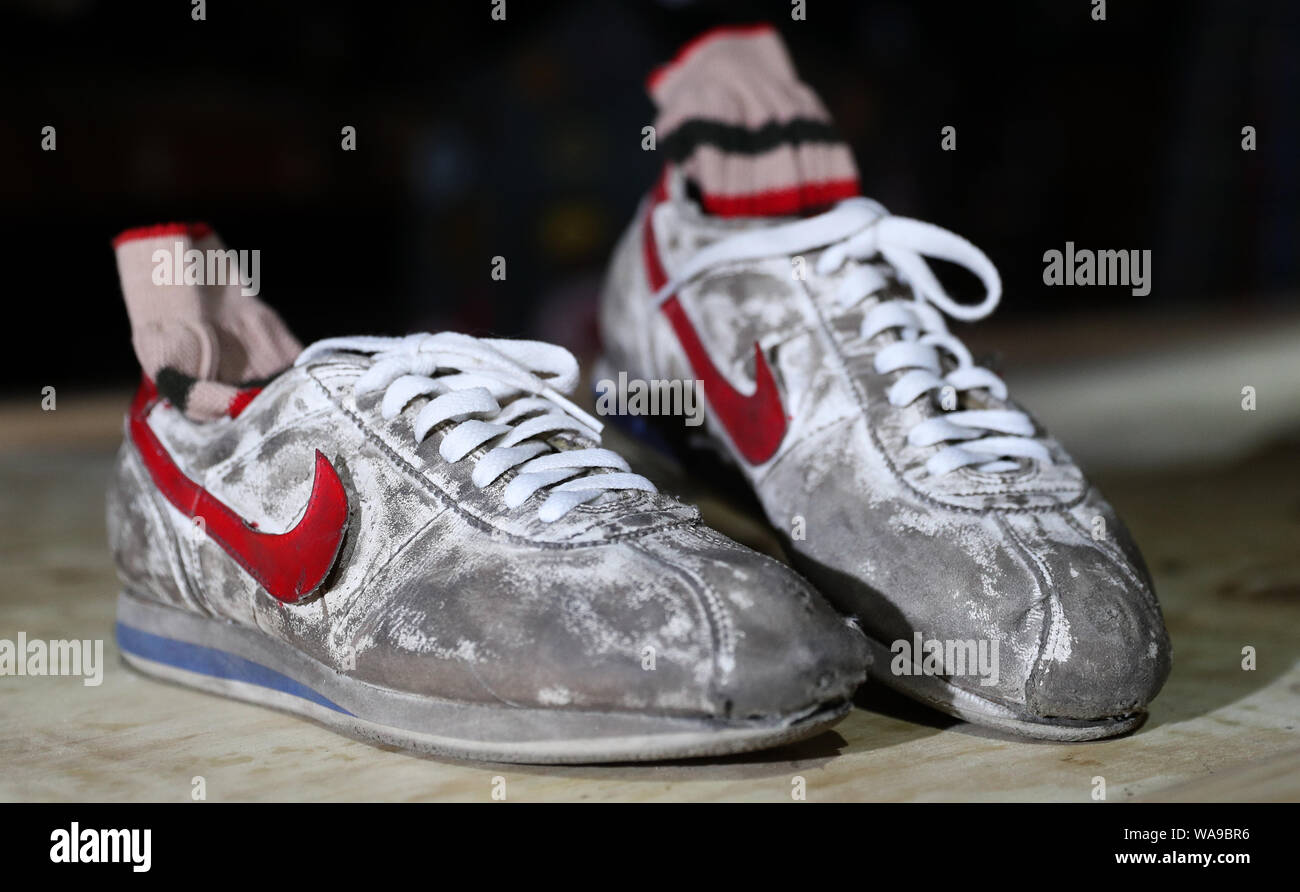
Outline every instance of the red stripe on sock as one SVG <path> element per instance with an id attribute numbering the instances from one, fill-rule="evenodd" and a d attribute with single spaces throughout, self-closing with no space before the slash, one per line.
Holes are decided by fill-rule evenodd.
<path id="1" fill-rule="evenodd" d="M 111 242 L 114 249 L 125 243 L 137 240 L 175 235 L 188 236 L 196 240 L 211 234 L 212 230 L 207 223 L 162 223 L 128 229 L 116 236 Z"/>
<path id="2" fill-rule="evenodd" d="M 681 48 L 672 60 L 657 67 L 651 72 L 646 81 L 647 89 L 653 91 L 659 82 L 673 69 L 684 63 L 688 58 L 705 45 L 716 40 L 737 37 L 742 37 L 775 32 L 775 28 L 766 22 L 757 24 L 733 26 L 720 26 L 709 29 L 691 40 Z"/>
<path id="3" fill-rule="evenodd" d="M 725 195 L 717 194 L 704 194 L 701 198 L 705 212 L 722 217 L 755 216 L 786 216 L 820 209 L 837 201 L 860 194 L 860 184 L 856 178 L 810 183 L 791 187 L 754 193 Z"/>
<path id="4" fill-rule="evenodd" d="M 227 409 L 227 414 L 232 418 L 236 418 L 261 391 L 262 387 L 255 387 L 238 391 L 232 398 Z"/>

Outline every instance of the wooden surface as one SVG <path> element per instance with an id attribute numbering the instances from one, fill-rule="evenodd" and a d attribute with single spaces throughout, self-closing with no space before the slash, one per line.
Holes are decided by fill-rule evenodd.
<path id="1" fill-rule="evenodd" d="M 1223 469 L 1096 475 L 1141 542 L 1152 566 L 1174 644 L 1174 673 L 1139 732 L 1116 741 L 1068 745 L 1022 742 L 949 720 L 880 689 L 864 688 L 851 715 L 835 729 L 800 745 L 750 756 L 650 766 L 536 767 L 474 764 L 411 756 L 357 742 L 295 717 L 146 679 L 121 664 L 112 637 L 115 578 L 105 543 L 102 496 L 126 394 L 93 397 L 61 396 L 55 413 L 41 413 L 36 399 L 0 406 L 0 548 L 7 583 L 0 590 L 0 638 L 103 638 L 106 664 L 103 685 L 86 688 L 78 678 L 0 677 L 0 800 L 190 800 L 193 777 L 204 777 L 208 800 L 491 800 L 495 778 L 503 778 L 507 800 L 790 800 L 794 778 L 804 777 L 809 801 L 878 800 L 1091 800 L 1095 777 L 1105 777 L 1108 800 L 1300 800 L 1300 504 L 1294 453 L 1276 449 Z M 764 530 L 719 494 L 679 479 L 673 486 L 700 500 L 710 522 L 762 548 Z M 1258 669 L 1243 671 L 1241 650 L 1256 647 Z"/>

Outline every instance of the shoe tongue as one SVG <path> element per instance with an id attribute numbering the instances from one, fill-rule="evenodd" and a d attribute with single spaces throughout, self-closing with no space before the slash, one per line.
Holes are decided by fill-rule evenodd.
<path id="1" fill-rule="evenodd" d="M 261 262 L 258 253 L 228 251 L 206 223 L 167 223 L 127 230 L 113 240 L 121 284 L 132 329 L 132 342 L 143 371 L 157 385 L 159 392 L 193 419 L 206 420 L 238 412 L 247 402 L 252 385 L 275 375 L 290 365 L 302 348 L 275 313 L 257 298 Z"/>
<path id="2" fill-rule="evenodd" d="M 688 43 L 673 61 L 653 71 L 646 86 L 658 109 L 656 130 L 666 155 L 695 186 L 705 212 L 723 217 L 789 216 L 819 211 L 842 199 L 860 194 L 858 175 L 851 151 L 839 136 L 819 98 L 798 77 L 782 39 L 770 25 L 714 29 Z"/>

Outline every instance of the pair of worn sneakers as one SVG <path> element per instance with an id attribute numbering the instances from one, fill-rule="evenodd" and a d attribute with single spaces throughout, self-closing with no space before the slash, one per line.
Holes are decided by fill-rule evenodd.
<path id="1" fill-rule="evenodd" d="M 215 286 L 198 267 L 235 260 L 207 227 L 177 223 L 123 233 L 115 249 L 144 379 L 128 414 L 108 498 L 109 538 L 122 581 L 116 636 L 127 662 L 151 675 L 305 715 L 351 735 L 421 751 L 504 762 L 605 762 L 717 755 L 769 747 L 814 734 L 844 717 L 866 675 L 963 719 L 1031 737 L 1083 741 L 1133 729 L 1169 671 L 1169 645 L 1149 576 L 1125 528 L 1064 452 L 973 358 L 944 322 L 987 316 L 1002 287 L 991 261 L 964 239 L 859 197 L 851 158 L 770 28 L 720 29 L 694 42 L 650 79 L 669 163 L 615 251 L 600 309 L 606 365 L 638 379 L 702 381 L 707 439 L 741 471 L 802 575 L 705 527 L 695 509 L 662 492 L 601 443 L 601 424 L 568 398 L 580 380 L 577 360 L 556 345 L 449 333 L 335 338 L 301 349 L 278 317 L 235 279 Z M 955 303 L 923 258 L 962 263 L 985 285 L 980 304 Z"/>

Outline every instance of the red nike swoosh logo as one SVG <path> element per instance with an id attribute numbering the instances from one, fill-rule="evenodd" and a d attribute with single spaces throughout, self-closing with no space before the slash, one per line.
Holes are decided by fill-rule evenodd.
<path id="1" fill-rule="evenodd" d="M 145 377 L 129 413 L 129 434 L 155 485 L 173 506 L 191 519 L 202 518 L 206 534 L 247 571 L 273 597 L 290 604 L 320 587 L 336 558 L 348 523 L 347 494 L 331 462 L 317 449 L 312 490 L 305 511 L 294 527 L 283 533 L 267 533 L 259 530 L 183 473 L 149 425 L 146 416 L 159 399 L 155 386 Z"/>
<path id="2" fill-rule="evenodd" d="M 759 345 L 754 343 L 755 390 L 752 394 L 741 394 L 718 370 L 675 293 L 662 304 L 662 310 L 669 320 L 695 374 L 702 381 L 705 394 L 719 421 L 744 459 L 752 465 L 762 464 L 774 455 L 785 436 L 787 420 L 774 376 Z M 651 290 L 656 292 L 667 283 L 668 279 L 661 262 L 651 221 L 653 207 L 667 198 L 662 178 L 654 190 L 652 203 L 644 221 L 642 242 L 644 263 Z"/>

